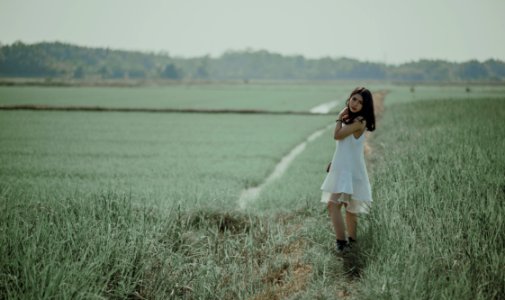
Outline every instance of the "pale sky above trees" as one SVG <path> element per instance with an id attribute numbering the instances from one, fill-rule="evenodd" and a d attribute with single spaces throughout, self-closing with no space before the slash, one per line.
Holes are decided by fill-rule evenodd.
<path id="1" fill-rule="evenodd" d="M 0 42 L 6 45 L 18 40 L 27 43 L 60 41 L 84 46 L 147 51 L 163 51 L 175 56 L 189 57 L 206 55 L 217 56 L 229 50 L 262 49 L 286 55 L 302 55 L 309 58 L 332 57 L 347 57 L 364 60 L 394 64 L 423 59 L 441 59 L 459 62 L 473 59 L 484 60 L 492 58 L 505 60 L 505 0 L 426 0 L 422 1 L 406 0 L 344 0 L 211 0 L 72 0 L 0 0 Z"/>

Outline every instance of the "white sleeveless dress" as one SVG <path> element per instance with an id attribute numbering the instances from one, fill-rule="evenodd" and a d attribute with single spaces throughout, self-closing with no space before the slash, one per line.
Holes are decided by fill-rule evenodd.
<path id="1" fill-rule="evenodd" d="M 336 149 L 333 156 L 330 169 L 321 187 L 323 191 L 322 202 L 328 202 L 331 194 L 341 193 L 345 196 L 339 199 L 339 201 L 347 203 L 346 210 L 353 213 L 368 213 L 372 201 L 371 188 L 365 163 L 364 154 L 364 150 L 365 132 L 359 138 L 357 138 L 352 134 L 343 139 L 336 142 Z"/>

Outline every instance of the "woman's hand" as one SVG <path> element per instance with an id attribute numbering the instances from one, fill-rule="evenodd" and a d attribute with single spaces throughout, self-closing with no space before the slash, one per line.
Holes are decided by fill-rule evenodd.
<path id="1" fill-rule="evenodd" d="M 347 106 L 339 113 L 338 118 L 339 119 L 341 120 L 346 119 L 348 118 L 349 110 L 348 112 L 348 108 Z"/>

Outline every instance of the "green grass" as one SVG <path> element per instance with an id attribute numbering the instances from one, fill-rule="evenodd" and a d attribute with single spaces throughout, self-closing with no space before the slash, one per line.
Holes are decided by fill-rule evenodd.
<path id="1" fill-rule="evenodd" d="M 0 298 L 13 299 L 37 298 L 100 299 L 146 298 L 151 299 L 183 298 L 190 299 L 298 298 L 305 299 L 325 299 L 348 295 L 358 299 L 475 299 L 504 298 L 504 232 L 505 169 L 503 133 L 499 124 L 505 117 L 505 100 L 492 98 L 444 100 L 427 93 L 421 102 L 399 98 L 389 105 L 371 138 L 373 151 L 368 164 L 374 199 L 371 214 L 360 219 L 358 252 L 343 260 L 332 254 L 333 235 L 324 204 L 320 203 L 320 185 L 325 175 L 324 168 L 335 149 L 331 131 L 310 143 L 282 177 L 268 185 L 245 212 L 235 209 L 240 189 L 262 182 L 280 158 L 314 131 L 327 125 L 332 119 L 326 116 L 257 116 L 118 113 L 0 112 Z"/>
<path id="2" fill-rule="evenodd" d="M 363 233 L 365 237 L 366 265 L 363 278 L 359 283 L 362 297 L 372 299 L 403 299 L 418 298 L 441 299 L 497 299 L 505 297 L 503 266 L 505 262 L 504 247 L 505 184 L 503 150 L 505 143 L 502 130 L 499 124 L 505 117 L 505 99 L 483 99 L 426 101 L 390 106 L 374 137 L 376 152 L 373 162 L 372 174 L 375 204 L 367 226 Z"/>
<path id="3" fill-rule="evenodd" d="M 244 298 L 264 291 L 265 281 L 274 284 L 284 269 L 287 259 L 283 255 L 290 247 L 289 233 L 276 216 L 257 217 L 254 213 L 237 212 L 237 201 L 241 190 L 262 181 L 284 154 L 314 131 L 329 124 L 326 116 L 286 116 L 183 114 L 19 112 L 0 112 L 0 206 L 2 213 L 0 224 L 2 252 L 0 263 L 0 298 L 49 298 L 56 297 L 77 299 L 142 297 L 164 299 L 174 297 L 229 299 Z"/>
<path id="4" fill-rule="evenodd" d="M 427 100 L 446 100 L 450 99 L 457 100 L 465 100 L 482 97 L 489 98 L 502 98 L 505 93 L 505 87 L 502 85 L 493 86 L 479 85 L 391 85 L 389 86 L 383 86 L 371 87 L 371 90 L 384 89 L 389 91 L 385 105 L 387 106 L 399 103 L 408 103 Z M 410 91 L 412 87 L 414 87 L 414 92 Z M 470 88 L 469 92 L 467 92 L 466 88 Z"/>
<path id="5" fill-rule="evenodd" d="M 194 114 L 96 113 L 22 112 L 0 112 L 0 178 L 4 184 L 26 191 L 48 196 L 85 195 L 93 191 L 109 190 L 128 193 L 162 205 L 182 203 L 183 207 L 200 205 L 233 207 L 242 189 L 260 183 L 288 151 L 314 131 L 328 124 L 327 118 L 319 116 L 225 115 Z"/>
<path id="6" fill-rule="evenodd" d="M 334 148 L 331 132 L 310 144 L 282 178 L 266 187 L 253 206 L 256 210 L 284 214 L 303 211 L 304 215 L 294 214 L 292 222 L 298 225 L 297 235 L 307 242 L 303 262 L 312 266 L 313 272 L 302 296 L 309 298 L 325 298 L 343 294 L 359 299 L 500 299 L 505 296 L 503 267 L 505 263 L 504 247 L 505 213 L 505 160 L 502 153 L 505 146 L 503 132 L 498 124 L 505 118 L 505 99 L 480 99 L 443 100 L 439 99 L 389 105 L 383 119 L 379 120 L 377 131 L 371 134 L 373 151 L 368 164 L 374 199 L 371 215 L 360 217 L 359 250 L 342 260 L 334 257 L 332 251 L 334 236 L 324 205 L 319 202 L 321 194 L 319 188 L 325 174 L 323 170 Z M 475 111 L 484 117 L 476 119 Z"/>
<path id="7" fill-rule="evenodd" d="M 170 108 L 215 109 L 260 109 L 282 111 L 288 110 L 305 111 L 319 104 L 336 100 L 343 100 L 354 87 L 347 84 L 338 85 L 310 84 L 301 85 L 291 84 L 280 85 L 276 84 L 258 84 L 240 85 L 210 84 L 208 85 L 181 85 L 154 87 L 122 88 L 70 87 L 63 88 L 59 87 L 0 87 L 0 104 L 30 104 L 96 106 L 109 107 Z"/>

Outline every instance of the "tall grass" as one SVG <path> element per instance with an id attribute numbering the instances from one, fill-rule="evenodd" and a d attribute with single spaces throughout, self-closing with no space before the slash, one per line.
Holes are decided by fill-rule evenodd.
<path id="1" fill-rule="evenodd" d="M 327 119 L 319 117 L 194 115 L 190 120 L 186 115 L 110 114 L 3 112 L 0 121 L 0 190 L 0 261 L 0 298 L 67 298 L 71 299 L 114 298 L 146 298 L 150 299 L 195 298 L 235 299 L 270 293 L 264 286 L 274 286 L 288 275 L 286 267 L 294 238 L 274 215 L 258 217 L 253 213 L 235 212 L 241 189 L 262 180 L 282 155 L 316 129 L 327 124 Z M 295 131 L 291 129 L 301 124 L 305 126 Z"/>
<path id="2" fill-rule="evenodd" d="M 231 299 L 246 298 L 259 293 L 265 294 L 264 286 L 282 281 L 292 248 L 292 240 L 284 227 L 278 225 L 279 219 L 259 218 L 251 214 L 204 209 L 184 210 L 176 207 L 167 209 L 141 204 L 129 195 L 112 192 L 101 193 L 84 198 L 39 198 L 35 195 L 25 195 L 2 185 L 0 192 L 0 205 L 3 213 L 0 222 L 0 242 L 2 246 L 0 260 L 0 299 L 40 299 L 53 298 L 76 299 L 159 299 L 180 298 Z"/>
<path id="3" fill-rule="evenodd" d="M 368 225 L 364 231 L 366 253 L 366 266 L 359 290 L 363 298 L 376 299 L 410 299 L 414 298 L 445 299 L 496 299 L 505 298 L 505 256 L 503 250 L 505 243 L 505 204 L 505 160 L 503 156 L 505 141 L 500 123 L 505 119 L 505 99 L 472 99 L 452 101 L 429 101 L 394 105 L 389 107 L 374 139 L 376 152 L 372 178 L 376 202 Z"/>
<path id="4" fill-rule="evenodd" d="M 67 125 L 57 144 L 44 128 L 68 122 L 60 119 L 40 119 L 30 112 L 15 115 L 32 118 L 40 127 L 25 128 L 19 136 L 2 127 L 0 201 L 0 298 L 137 299 L 266 299 L 290 298 L 322 299 L 345 297 L 365 299 L 475 299 L 504 298 L 504 238 L 505 162 L 501 150 L 505 146 L 499 122 L 505 118 L 505 100 L 481 99 L 459 99 L 390 104 L 372 136 L 373 150 L 369 167 L 375 201 L 370 215 L 360 218 L 358 250 L 350 257 L 337 259 L 332 252 L 333 234 L 324 206 L 320 202 L 319 186 L 325 174 L 324 167 L 334 149 L 331 132 L 309 144 L 283 177 L 273 182 L 245 212 L 234 210 L 239 189 L 248 184 L 236 183 L 237 177 L 249 177 L 250 183 L 263 176 L 287 149 L 327 121 L 318 117 L 261 119 L 228 116 L 219 122 L 207 117 L 195 119 L 194 127 L 182 128 L 176 124 L 189 124 L 177 119 L 170 119 L 174 132 L 163 136 L 168 121 L 159 116 L 148 120 L 131 115 L 140 126 L 111 140 L 111 133 L 99 132 L 88 146 L 71 133 L 80 127 L 90 134 L 110 121 L 97 117 L 89 125 L 72 114 L 74 125 Z M 152 194 L 135 192 L 142 188 L 155 189 L 173 170 L 182 170 L 173 177 L 178 194 L 170 194 L 173 205 L 153 200 Z M 177 160 L 185 155 L 201 162 L 211 159 L 211 173 L 183 168 L 191 158 L 178 165 Z M 92 181 L 71 170 L 92 170 L 94 159 L 105 165 Z M 155 154 L 149 146 L 169 145 L 171 139 L 179 140 L 173 158 L 169 151 Z M 124 180 L 125 185 L 99 185 L 101 177 Z M 194 193 L 194 178 L 209 185 L 204 194 Z M 177 134 L 176 130 L 185 130 L 202 142 L 194 144 Z M 18 124 L 7 128 L 21 128 L 29 123 L 15 122 L 10 114 L 1 124 Z M 137 139 L 146 142 L 139 148 L 123 148 Z M 290 132 L 295 127 L 297 131 L 278 140 L 274 132 Z M 52 163 L 57 161 L 72 162 L 72 157 L 81 162 L 77 165 Z M 226 132 L 228 127 L 246 120 L 252 121 Z M 149 165 L 151 173 L 139 173 L 138 167 Z M 208 145 L 189 152 L 182 151 L 189 146 Z M 36 139 L 40 130 L 48 140 Z M 307 125 L 302 127 L 292 124 L 301 120 Z M 221 124 L 217 133 L 211 130 L 215 124 Z M 262 168 L 244 170 L 258 163 Z M 32 173 L 30 166 L 46 173 Z M 232 182 L 232 192 L 227 191 L 227 183 Z M 111 119 L 118 124 L 131 121 Z M 164 170 L 168 165 L 182 168 Z M 154 143 L 160 136 L 165 143 Z M 82 190 L 73 187 L 86 183 Z M 163 194 L 168 190 L 160 189 L 156 194 Z"/>
<path id="5" fill-rule="evenodd" d="M 253 206 L 256 210 L 278 213 L 289 213 L 300 209 L 306 212 L 303 217 L 295 218 L 300 227 L 297 233 L 306 242 L 304 261 L 313 268 L 303 295 L 308 298 L 349 297 L 365 299 L 500 299 L 505 297 L 505 256 L 502 249 L 505 245 L 505 201 L 505 160 L 502 153 L 505 146 L 503 132 L 499 124 L 505 117 L 505 99 L 427 100 L 416 102 L 396 103 L 387 107 L 383 118 L 379 120 L 377 131 L 371 134 L 372 150 L 368 164 L 374 199 L 370 216 L 360 216 L 358 239 L 360 248 L 343 259 L 334 256 L 332 250 L 334 235 L 324 206 L 320 202 L 319 187 L 324 177 L 324 168 L 334 146 L 330 133 L 307 145 L 306 150 L 292 165 L 283 177 L 266 187 Z"/>
<path id="6" fill-rule="evenodd" d="M 327 122 L 326 118 L 315 117 L 194 115 L 190 120 L 186 115 L 110 114 L 3 112 L 0 121 L 0 191 L 0 298 L 67 298 L 71 299 L 110 298 L 160 298 L 204 298 L 235 299 L 265 293 L 265 286 L 274 285 L 286 276 L 287 253 L 291 251 L 293 239 L 284 226 L 279 226 L 276 218 L 234 211 L 241 189 L 262 180 L 284 153 Z M 306 125 L 296 131 L 291 129 L 301 124 Z"/>

